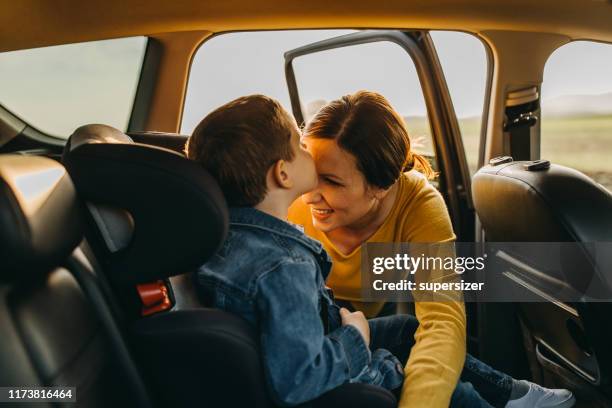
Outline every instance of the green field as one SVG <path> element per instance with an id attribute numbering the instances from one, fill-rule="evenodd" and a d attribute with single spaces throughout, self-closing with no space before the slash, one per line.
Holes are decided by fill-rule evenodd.
<path id="1" fill-rule="evenodd" d="M 541 126 L 541 158 L 549 160 L 553 163 L 560 164 L 580 170 L 597 181 L 612 192 L 612 115 L 605 116 L 557 117 L 544 117 Z M 480 118 L 466 118 L 459 121 L 469 167 L 473 174 L 476 168 L 481 122 Z M 432 153 L 431 139 L 429 126 L 425 117 L 410 117 L 405 119 L 411 136 L 418 144 L 415 148 L 418 152 Z"/>

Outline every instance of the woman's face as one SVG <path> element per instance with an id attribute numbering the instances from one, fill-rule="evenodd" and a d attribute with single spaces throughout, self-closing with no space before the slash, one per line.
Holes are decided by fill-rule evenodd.
<path id="1" fill-rule="evenodd" d="M 310 208 L 314 227 L 324 232 L 329 232 L 340 227 L 359 228 L 367 223 L 377 206 L 377 200 L 374 193 L 375 189 L 369 188 L 365 179 L 357 167 L 356 159 L 353 155 L 339 147 L 335 140 L 310 137 L 303 137 L 301 142 L 314 159 L 319 181 L 317 188 L 303 195 L 302 199 Z"/>

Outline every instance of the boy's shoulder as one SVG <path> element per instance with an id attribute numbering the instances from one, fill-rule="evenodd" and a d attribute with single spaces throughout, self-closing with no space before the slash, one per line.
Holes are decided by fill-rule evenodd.
<path id="1" fill-rule="evenodd" d="M 300 263 L 312 264 L 313 272 L 317 269 L 318 257 L 327 257 L 320 243 L 304 235 L 299 229 L 288 223 L 253 209 L 243 209 L 239 211 L 230 208 L 230 226 L 227 238 L 218 252 L 198 271 L 201 277 L 208 276 L 229 285 L 241 287 L 250 290 L 254 289 L 253 284 L 261 276 L 277 269 L 279 265 L 288 265 Z"/>
<path id="2" fill-rule="evenodd" d="M 236 261 L 247 260 L 254 266 L 258 266 L 259 271 L 269 269 L 278 264 L 287 264 L 308 262 L 316 263 L 317 250 L 311 246 L 312 244 L 298 238 L 290 233 L 289 234 L 259 226 L 230 223 L 230 227 L 227 238 L 220 252 L 222 256 Z"/>
<path id="3" fill-rule="evenodd" d="M 305 235 L 302 228 L 251 207 L 246 208 L 230 208 L 230 241 L 241 241 L 241 244 L 257 250 L 267 250 L 271 251 L 269 255 L 287 257 L 291 260 L 299 262 L 312 259 L 324 250 L 321 243 Z"/>

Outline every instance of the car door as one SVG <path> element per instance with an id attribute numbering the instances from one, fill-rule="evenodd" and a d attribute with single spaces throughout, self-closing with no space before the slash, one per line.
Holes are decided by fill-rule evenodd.
<path id="1" fill-rule="evenodd" d="M 432 39 L 427 31 L 367 30 L 348 34 L 308 44 L 285 52 L 285 73 L 293 114 L 301 125 L 308 120 L 314 108 L 320 107 L 323 101 L 315 98 L 308 103 L 314 87 L 330 99 L 342 96 L 340 89 L 347 93 L 362 89 L 375 90 L 386 96 L 402 115 L 398 105 L 405 104 L 410 110 L 410 98 L 421 92 L 425 110 L 425 122 L 419 129 L 423 134 L 425 149 L 416 151 L 427 157 L 439 174 L 436 184 L 447 204 L 458 241 L 474 241 L 474 214 L 470 194 L 470 178 L 459 127 L 442 69 L 440 65 Z M 420 118 L 404 115 L 413 143 Z M 326 87 L 316 82 L 328 82 L 328 91 L 320 91 Z M 407 64 L 404 72 L 393 65 Z M 396 100 L 389 99 L 389 93 L 394 94 Z M 391 77 L 385 78 L 387 72 Z"/>

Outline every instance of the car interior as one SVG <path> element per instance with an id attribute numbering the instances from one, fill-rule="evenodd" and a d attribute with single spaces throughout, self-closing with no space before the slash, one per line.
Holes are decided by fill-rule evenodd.
<path id="1" fill-rule="evenodd" d="M 343 51 L 360 50 L 360 58 L 378 46 L 393 46 L 400 60 L 409 64 L 422 108 L 426 153 L 440 176 L 433 182 L 445 199 L 458 242 L 544 242 L 587 243 L 612 241 L 612 88 L 605 77 L 598 83 L 596 63 L 572 57 L 571 62 L 586 70 L 569 75 L 590 77 L 592 99 L 566 98 L 553 107 L 544 97 L 553 62 L 564 48 L 589 43 L 595 59 L 612 48 L 612 2 L 604 0 L 523 1 L 427 0 L 377 2 L 351 1 L 292 3 L 273 0 L 257 2 L 143 2 L 63 1 L 60 6 L 33 0 L 4 4 L 0 16 L 0 174 L 0 386 L 76 386 L 78 406 L 180 406 L 277 407 L 268 394 L 254 328 L 238 317 L 213 307 L 196 289 L 192 275 L 222 244 L 228 230 L 228 208 L 218 185 L 205 169 L 184 157 L 184 145 L 194 126 L 185 124 L 202 117 L 211 109 L 194 107 L 194 92 L 229 102 L 231 92 L 254 93 L 235 84 L 257 83 L 261 71 L 240 61 L 240 52 L 264 53 L 267 46 L 280 56 L 269 71 L 282 85 L 288 108 L 301 126 L 311 117 L 312 104 L 307 76 L 331 88 L 347 72 L 342 66 L 328 83 L 306 61 L 346 61 Z M 612 271 L 597 269 L 591 253 L 567 253 L 563 264 L 580 272 L 551 270 L 519 252 L 498 258 L 508 282 L 540 298 L 538 302 L 467 302 L 468 351 L 500 371 L 550 387 L 570 389 L 583 407 L 612 407 L 612 306 Z M 468 88 L 467 75 L 450 71 L 439 32 L 459 33 L 477 43 L 482 51 L 479 110 L 466 126 L 454 80 Z M 108 99 L 93 81 L 78 83 L 78 89 L 41 87 L 57 71 L 76 84 L 80 63 L 67 56 L 82 56 L 94 69 L 103 50 L 112 59 L 135 60 L 132 80 L 121 82 L 121 92 Z M 393 393 L 375 386 L 353 383 L 336 388 L 302 407 L 395 407 L 398 403 Z M 129 54 L 112 54 L 109 49 L 63 55 L 64 69 L 22 58 L 23 66 L 14 62 L 19 53 L 90 43 L 99 44 L 137 37 Z M 604 302 L 570 302 L 542 293 L 541 287 L 553 281 L 577 290 L 594 284 Z M 577 138 L 566 159 L 557 152 L 567 134 Z M 68 98 L 65 127 L 54 109 Z M 243 78 L 217 76 L 238 67 L 246 73 Z M 107 111 L 125 110 L 122 120 L 108 120 Z M 291 43 L 280 40 L 304 34 L 307 40 Z M 409 126 L 417 121 L 411 111 L 406 117 Z M 102 80 L 99 88 L 113 88 Z M 561 282 L 557 276 L 576 277 Z M 127 77 L 127 68 L 115 75 Z M 10 77 L 21 71 L 24 79 Z"/>

